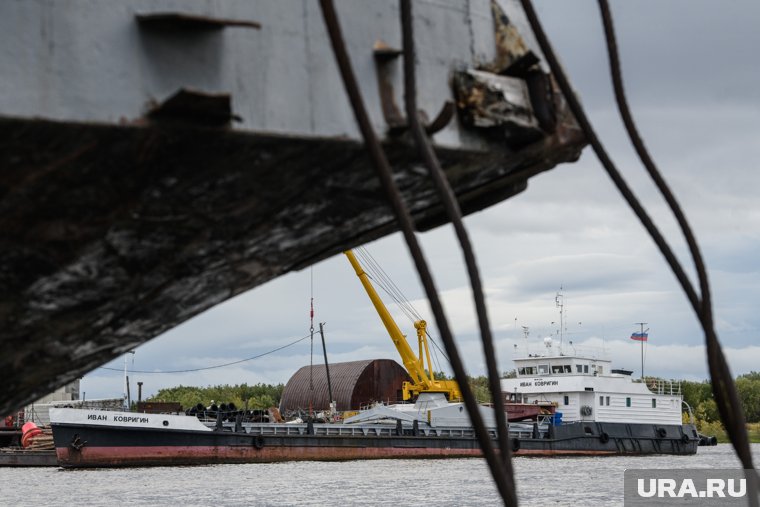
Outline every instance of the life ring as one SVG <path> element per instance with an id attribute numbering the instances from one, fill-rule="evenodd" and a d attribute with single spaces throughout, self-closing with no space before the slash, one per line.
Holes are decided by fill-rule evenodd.
<path id="1" fill-rule="evenodd" d="M 599 437 L 601 443 L 605 444 L 606 443 L 609 441 L 609 436 L 606 432 L 602 432 Z"/>
<path id="2" fill-rule="evenodd" d="M 513 438 L 512 441 L 512 451 L 515 452 L 519 451 L 520 447 L 520 440 L 517 438 Z"/>
<path id="3" fill-rule="evenodd" d="M 661 427 L 657 429 L 657 433 L 660 438 L 662 438 L 666 437 L 667 433 L 667 429 Z"/>
<path id="4" fill-rule="evenodd" d="M 685 442 L 685 444 L 690 442 L 690 438 L 687 434 L 683 433 L 681 439 L 684 444 Z"/>
<path id="5" fill-rule="evenodd" d="M 253 444 L 256 449 L 262 449 L 264 446 L 265 442 L 263 437 L 264 436 L 258 435 L 254 438 Z"/>

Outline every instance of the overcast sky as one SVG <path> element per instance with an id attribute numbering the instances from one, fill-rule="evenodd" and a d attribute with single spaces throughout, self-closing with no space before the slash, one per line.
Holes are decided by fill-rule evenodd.
<path id="1" fill-rule="evenodd" d="M 758 343 L 760 280 L 760 173 L 756 170 L 760 159 L 760 3 L 752 1 L 666 1 L 612 2 L 629 101 L 642 135 L 690 220 L 708 265 L 718 333 L 734 375 L 760 369 L 760 347 Z M 587 147 L 578 163 L 562 165 L 531 180 L 527 192 L 465 219 L 479 259 L 501 370 L 511 370 L 514 352 L 539 351 L 544 337 L 557 334 L 559 317 L 553 298 L 563 286 L 566 322 L 565 346 L 610 357 L 614 365 L 640 371 L 639 344 L 628 338 L 642 320 L 649 329 L 645 373 L 672 378 L 707 379 L 703 335 L 683 293 L 653 244 Z M 342 254 L 298 273 L 286 275 L 216 307 L 144 345 L 128 358 L 129 369 L 154 371 L 198 368 L 234 361 L 266 352 L 309 334 L 309 305 L 312 278 L 317 321 L 325 322 L 330 362 L 377 358 L 399 358 L 352 269 Z M 614 104 L 596 1 L 536 2 L 541 19 L 597 131 L 620 168 L 692 274 L 682 237 L 628 144 Z M 469 372 L 475 375 L 485 373 L 475 317 L 461 255 L 449 226 L 420 235 Z M 229 383 L 284 383 L 299 368 L 311 362 L 309 339 L 278 352 L 234 366 L 184 374 L 130 374 L 131 382 L 144 381 L 144 396 L 166 386 Z M 404 242 L 397 233 L 366 247 L 437 333 Z M 122 373 L 99 369 L 85 376 L 81 388 L 89 399 L 122 394 Z M 412 323 L 385 298 L 403 330 L 414 338 Z M 317 333 L 314 345 L 314 362 L 323 361 Z M 106 366 L 123 369 L 123 356 Z M 523 338 L 522 325 L 530 329 L 527 341 Z"/>

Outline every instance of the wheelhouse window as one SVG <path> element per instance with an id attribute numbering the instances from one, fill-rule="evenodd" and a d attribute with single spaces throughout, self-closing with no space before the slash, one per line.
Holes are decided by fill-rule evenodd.
<path id="1" fill-rule="evenodd" d="M 571 365 L 564 365 L 564 372 L 567 373 L 572 373 L 572 370 Z"/>
<path id="2" fill-rule="evenodd" d="M 631 399 L 630 397 L 626 397 L 626 407 L 631 407 Z"/>
<path id="3" fill-rule="evenodd" d="M 563 373 L 563 366 L 561 365 L 554 365 L 551 367 L 553 375 L 554 374 L 559 374 Z"/>
<path id="4" fill-rule="evenodd" d="M 604 397 L 602 396 L 600 396 L 599 399 L 600 406 L 603 406 L 604 404 Z"/>
<path id="5" fill-rule="evenodd" d="M 606 396 L 606 405 L 609 406 L 610 404 L 610 396 Z"/>
<path id="6" fill-rule="evenodd" d="M 652 398 L 652 408 L 656 408 L 656 399 L 654 398 Z"/>
<path id="7" fill-rule="evenodd" d="M 548 374 L 549 372 L 549 365 L 543 364 L 545 365 L 538 365 L 538 374 Z"/>
<path id="8" fill-rule="evenodd" d="M 584 369 L 584 373 L 589 373 L 589 367 L 586 363 L 586 365 L 583 365 Z"/>
<path id="9" fill-rule="evenodd" d="M 535 366 L 532 366 L 528 367 L 520 367 L 517 372 L 521 375 L 534 375 L 536 374 L 536 370 Z"/>
<path id="10" fill-rule="evenodd" d="M 576 372 L 579 373 L 583 373 L 583 365 L 579 364 L 577 364 L 576 367 Z"/>
<path id="11" fill-rule="evenodd" d="M 570 396 L 566 395 L 564 397 L 564 404 L 565 406 L 569 405 L 569 397 Z"/>

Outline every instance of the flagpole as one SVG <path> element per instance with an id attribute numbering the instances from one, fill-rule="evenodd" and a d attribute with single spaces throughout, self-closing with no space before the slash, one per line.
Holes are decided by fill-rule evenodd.
<path id="1" fill-rule="evenodd" d="M 641 356 L 641 378 L 643 381 L 644 377 L 644 355 L 643 351 L 644 337 L 644 326 L 648 323 L 640 322 L 639 323 L 635 323 L 636 325 L 640 325 L 641 330 L 640 334 Z"/>

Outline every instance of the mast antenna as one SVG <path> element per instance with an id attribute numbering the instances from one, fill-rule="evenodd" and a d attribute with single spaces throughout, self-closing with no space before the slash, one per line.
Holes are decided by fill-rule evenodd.
<path id="1" fill-rule="evenodd" d="M 562 293 L 563 288 L 561 284 L 560 288 L 555 297 L 555 304 L 558 309 L 559 307 L 560 321 L 559 331 L 560 337 L 560 354 L 562 348 L 564 332 L 564 296 Z"/>

